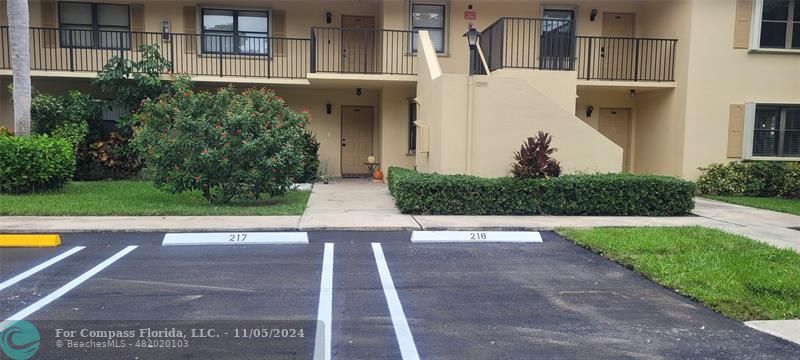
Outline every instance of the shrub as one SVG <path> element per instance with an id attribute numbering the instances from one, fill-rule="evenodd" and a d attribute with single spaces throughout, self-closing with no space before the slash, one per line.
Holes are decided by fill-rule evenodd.
<path id="1" fill-rule="evenodd" d="M 129 179 L 136 176 L 141 169 L 141 163 L 140 158 L 134 147 L 129 145 L 131 139 L 122 137 L 116 132 L 112 132 L 107 138 L 95 140 L 87 144 L 85 144 L 79 149 L 77 161 L 77 170 L 75 176 L 76 180 Z"/>
<path id="2" fill-rule="evenodd" d="M 746 196 L 767 197 L 784 196 L 792 191 L 786 189 L 798 181 L 796 172 L 793 176 L 792 171 L 797 167 L 799 163 L 785 162 L 777 162 L 756 161 L 752 162 L 732 162 L 725 164 L 712 164 L 705 168 L 699 168 L 702 172 L 697 181 L 698 190 L 703 194 L 725 196 Z"/>
<path id="3" fill-rule="evenodd" d="M 52 138 L 45 135 L 36 135 L 32 136 L 0 136 L 0 192 L 7 193 L 22 193 L 58 189 L 62 187 L 71 176 L 75 168 L 75 159 L 73 147 L 67 140 Z"/>
<path id="4" fill-rule="evenodd" d="M 3 127 L 5 126 L 0 126 L 0 136 L 13 136 L 13 131 L 11 128 Z"/>
<path id="5" fill-rule="evenodd" d="M 234 199 L 257 199 L 263 194 L 274 196 L 283 195 L 291 187 L 293 179 L 299 176 L 302 170 L 303 149 L 302 138 L 309 114 L 293 112 L 272 90 L 252 89 L 237 94 L 231 89 L 221 89 L 215 93 L 208 92 L 194 93 L 187 82 L 178 80 L 173 85 L 173 90 L 158 99 L 144 101 L 142 108 L 134 117 L 134 141 L 141 151 L 153 176 L 155 185 L 163 190 L 175 193 L 199 190 L 208 201 L 228 202 Z"/>
<path id="6" fill-rule="evenodd" d="M 300 176 L 294 179 L 294 182 L 301 183 L 313 182 L 316 180 L 318 171 L 320 165 L 319 154 L 319 149 L 320 145 L 313 133 L 307 131 L 302 134 L 301 143 L 303 150 L 302 171 Z"/>
<path id="7" fill-rule="evenodd" d="M 540 130 L 536 137 L 529 137 L 526 142 L 522 145 L 519 152 L 515 153 L 514 159 L 518 162 L 512 165 L 512 174 L 517 178 L 524 179 L 558 177 L 561 173 L 560 163 L 550 156 L 558 149 L 550 147 L 552 136 Z"/>
<path id="8" fill-rule="evenodd" d="M 74 90 L 63 96 L 56 96 L 37 92 L 31 99 L 31 119 L 33 133 L 49 135 L 53 137 L 66 139 L 76 150 L 84 140 L 89 132 L 89 122 L 94 120 L 98 117 L 100 110 L 98 101 L 83 93 Z"/>
<path id="9" fill-rule="evenodd" d="M 783 186 L 779 194 L 780 196 L 792 198 L 800 198 L 800 163 L 789 163 L 785 165 L 784 181 Z"/>
<path id="10" fill-rule="evenodd" d="M 400 211 L 404 213 L 447 215 L 562 215 L 664 216 L 684 215 L 690 212 L 694 205 L 693 199 L 694 185 L 690 182 L 675 178 L 662 176 L 623 174 L 573 175 L 542 179 L 528 179 L 502 178 L 490 179 L 461 175 L 422 174 L 411 170 L 393 167 L 389 171 L 389 188 Z"/>

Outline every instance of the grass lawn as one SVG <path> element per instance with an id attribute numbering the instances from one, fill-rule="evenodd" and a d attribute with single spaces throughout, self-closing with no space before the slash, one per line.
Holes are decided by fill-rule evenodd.
<path id="1" fill-rule="evenodd" d="M 712 309 L 728 317 L 740 320 L 800 318 L 800 254 L 790 250 L 781 250 L 747 238 L 712 229 L 697 227 L 680 228 L 625 228 L 561 229 L 557 232 L 576 243 L 638 272 L 662 285 L 701 302 Z"/>
<path id="2" fill-rule="evenodd" d="M 704 195 L 704 197 L 711 199 L 735 204 L 764 209 L 797 215 L 800 215 L 800 199 L 769 198 L 757 197 L 731 196 L 712 196 Z"/>
<path id="3" fill-rule="evenodd" d="M 209 205 L 199 192 L 178 194 L 170 194 L 157 190 L 150 182 L 136 181 L 101 181 L 97 182 L 70 182 L 60 191 L 37 194 L 19 195 L 0 195 L 0 215 L 11 216 L 37 215 L 42 216 L 98 216 L 149 215 L 153 216 L 180 215 L 301 215 L 306 205 L 310 192 L 293 191 L 281 198 L 269 198 L 257 201 L 237 202 L 224 205 Z"/>

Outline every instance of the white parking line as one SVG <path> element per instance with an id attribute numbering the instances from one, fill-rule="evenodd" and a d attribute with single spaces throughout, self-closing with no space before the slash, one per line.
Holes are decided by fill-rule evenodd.
<path id="1" fill-rule="evenodd" d="M 2 290 L 17 283 L 22 280 L 27 278 L 48 267 L 86 248 L 82 246 L 76 246 L 65 252 L 30 269 L 1 283 L 0 284 L 0 290 Z"/>
<path id="2" fill-rule="evenodd" d="M 372 243 L 372 247 L 376 261 L 381 282 L 385 295 L 401 353 L 403 360 L 418 360 L 419 356 L 399 298 L 391 277 L 380 243 Z"/>
<path id="3" fill-rule="evenodd" d="M 6 320 L 0 323 L 0 332 L 15 321 L 23 319 L 67 293 L 118 260 L 138 247 L 139 246 L 128 246 L 112 256 L 53 292 L 20 311 L 12 315 Z"/>
<path id="4" fill-rule="evenodd" d="M 332 324 L 332 290 L 334 250 L 334 243 L 326 243 L 324 249 L 320 290 L 320 297 L 318 311 L 318 318 L 315 342 L 314 360 L 331 360 Z"/>

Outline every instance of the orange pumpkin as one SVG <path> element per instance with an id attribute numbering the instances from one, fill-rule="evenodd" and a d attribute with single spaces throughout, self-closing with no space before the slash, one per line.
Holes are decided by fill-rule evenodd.
<path id="1" fill-rule="evenodd" d="M 376 180 L 383 180 L 384 177 L 382 172 L 380 169 L 376 169 L 373 174 L 373 179 Z"/>

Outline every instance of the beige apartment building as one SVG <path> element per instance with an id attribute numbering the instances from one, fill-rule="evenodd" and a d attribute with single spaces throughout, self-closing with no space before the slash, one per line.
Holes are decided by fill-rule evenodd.
<path id="1" fill-rule="evenodd" d="M 224 86 L 272 88 L 296 109 L 309 108 L 314 116 L 310 126 L 321 142 L 321 157 L 332 175 L 359 175 L 367 173 L 366 158 L 373 154 L 385 169 L 391 166 L 417 167 L 421 171 L 499 176 L 508 174 L 513 154 L 524 140 L 542 130 L 553 133 L 558 158 L 568 172 L 586 171 L 650 173 L 695 178 L 701 165 L 740 159 L 800 160 L 800 0 L 545 0 L 353 0 L 63 1 L 30 1 L 31 63 L 34 88 L 43 92 L 62 93 L 70 89 L 91 90 L 90 81 L 112 55 L 137 59 L 139 44 L 157 44 L 173 65 L 172 73 L 190 74 L 198 86 L 212 88 Z M 0 126 L 13 123 L 8 85 L 11 77 L 7 21 L 3 10 L 0 25 Z M 471 26 L 482 33 L 473 53 L 464 35 Z M 104 120 L 114 121 L 114 110 L 104 111 Z"/>

